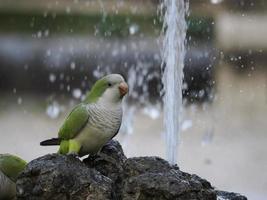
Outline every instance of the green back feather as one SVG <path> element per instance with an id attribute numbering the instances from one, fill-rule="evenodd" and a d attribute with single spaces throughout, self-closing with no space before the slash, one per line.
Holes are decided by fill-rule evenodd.
<path id="1" fill-rule="evenodd" d="M 65 120 L 62 126 L 59 131 L 58 135 L 60 139 L 66 140 L 74 138 L 79 132 L 83 129 L 87 122 L 89 117 L 89 113 L 88 112 L 85 104 L 82 103 L 76 106 Z"/>
<path id="2" fill-rule="evenodd" d="M 23 171 L 27 163 L 25 161 L 18 157 L 10 154 L 0 154 L 0 170 L 8 177 L 13 181 L 15 182 L 19 174 L 19 173 Z"/>
<path id="3" fill-rule="evenodd" d="M 101 79 L 96 82 L 93 86 L 91 90 L 86 96 L 85 100 L 83 101 L 86 103 L 95 103 L 102 95 L 104 93 L 108 86 L 108 80 L 107 82 L 106 77 L 105 77 Z"/>

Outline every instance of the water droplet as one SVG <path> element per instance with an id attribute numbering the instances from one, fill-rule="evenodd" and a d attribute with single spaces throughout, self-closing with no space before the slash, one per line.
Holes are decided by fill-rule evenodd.
<path id="1" fill-rule="evenodd" d="M 189 130 L 187 129 L 191 128 L 193 123 L 192 124 L 192 120 L 184 120 L 181 126 L 181 130 L 184 131 Z"/>
<path id="2" fill-rule="evenodd" d="M 198 93 L 198 97 L 202 99 L 204 97 L 205 93 L 204 89 L 200 90 Z"/>
<path id="3" fill-rule="evenodd" d="M 218 4 L 223 2 L 223 0 L 211 0 L 209 1 L 213 4 Z"/>
<path id="4" fill-rule="evenodd" d="M 51 50 L 49 48 L 46 52 L 46 55 L 49 56 L 51 55 Z"/>
<path id="5" fill-rule="evenodd" d="M 22 103 L 22 98 L 20 96 L 17 100 L 17 102 L 20 106 Z"/>
<path id="6" fill-rule="evenodd" d="M 113 57 L 117 56 L 119 53 L 120 52 L 116 49 L 113 49 L 112 54 Z"/>
<path id="7" fill-rule="evenodd" d="M 24 191 L 23 188 L 19 187 L 17 187 L 18 194 L 22 195 L 23 193 L 24 195 Z"/>
<path id="8" fill-rule="evenodd" d="M 150 118 L 154 120 L 159 118 L 160 116 L 160 109 L 155 106 L 147 106 L 143 109 L 143 113 L 150 117 Z"/>
<path id="9" fill-rule="evenodd" d="M 82 94 L 82 91 L 78 88 L 76 88 L 72 90 L 72 94 L 74 98 L 78 99 L 81 98 Z"/>
<path id="10" fill-rule="evenodd" d="M 70 91 L 70 85 L 67 85 L 67 91 Z"/>
<path id="11" fill-rule="evenodd" d="M 29 67 L 28 64 L 25 64 L 24 67 L 25 70 L 27 71 Z"/>
<path id="12" fill-rule="evenodd" d="M 76 66 L 76 63 L 75 62 L 71 62 L 70 67 L 72 70 L 75 70 Z"/>
<path id="13" fill-rule="evenodd" d="M 139 26 L 136 24 L 132 24 L 131 26 L 130 24 L 129 31 L 130 35 L 132 35 L 136 34 L 139 30 Z"/>
<path id="14" fill-rule="evenodd" d="M 211 143 L 213 139 L 214 133 L 214 132 L 213 128 L 211 128 L 205 132 L 202 138 L 202 140 L 201 145 L 204 146 Z"/>
<path id="15" fill-rule="evenodd" d="M 42 37 L 42 33 L 43 32 L 39 31 L 37 33 L 37 38 L 41 38 Z"/>
<path id="16" fill-rule="evenodd" d="M 46 113 L 51 119 L 55 119 L 58 118 L 58 117 L 60 113 L 60 108 L 57 102 L 53 101 L 55 102 L 53 102 L 49 105 L 47 106 Z"/>
<path id="17" fill-rule="evenodd" d="M 71 9 L 68 5 L 66 8 L 66 12 L 68 15 L 71 11 Z"/>
<path id="18" fill-rule="evenodd" d="M 49 30 L 48 29 L 44 31 L 44 36 L 47 37 L 49 36 Z"/>
<path id="19" fill-rule="evenodd" d="M 53 83 L 56 81 L 56 75 L 52 73 L 50 74 L 49 75 L 49 80 L 52 84 Z"/>

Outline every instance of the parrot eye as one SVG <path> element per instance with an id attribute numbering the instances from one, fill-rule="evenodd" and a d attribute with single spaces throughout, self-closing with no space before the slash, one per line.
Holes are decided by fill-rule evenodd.
<path id="1" fill-rule="evenodd" d="M 113 85 L 110 83 L 108 83 L 108 86 L 111 87 Z"/>

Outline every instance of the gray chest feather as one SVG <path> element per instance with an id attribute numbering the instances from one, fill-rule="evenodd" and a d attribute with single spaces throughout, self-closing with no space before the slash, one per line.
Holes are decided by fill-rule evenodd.
<path id="1" fill-rule="evenodd" d="M 112 107 L 102 106 L 104 105 L 93 104 L 88 107 L 89 116 L 88 125 L 100 131 L 105 134 L 116 134 L 118 131 L 120 127 L 122 119 L 122 109 L 120 105 Z"/>

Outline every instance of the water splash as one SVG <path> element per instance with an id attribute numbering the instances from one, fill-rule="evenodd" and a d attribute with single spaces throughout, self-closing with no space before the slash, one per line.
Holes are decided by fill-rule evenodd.
<path id="1" fill-rule="evenodd" d="M 55 119 L 59 117 L 61 111 L 60 106 L 56 101 L 52 101 L 54 102 L 50 102 L 52 103 L 48 105 L 46 109 L 46 113 L 51 119 Z"/>
<path id="2" fill-rule="evenodd" d="M 177 163 L 177 151 L 179 136 L 181 119 L 182 105 L 182 90 L 183 72 L 185 52 L 185 43 L 186 31 L 187 27 L 185 17 L 187 12 L 188 4 L 182 0 L 164 0 L 161 6 L 161 10 L 164 15 L 163 31 L 162 31 L 164 35 L 162 53 L 163 62 L 162 66 L 163 72 L 163 77 L 162 77 L 164 97 L 163 99 L 164 103 L 164 126 L 166 134 L 167 156 L 168 161 L 173 164 Z"/>

